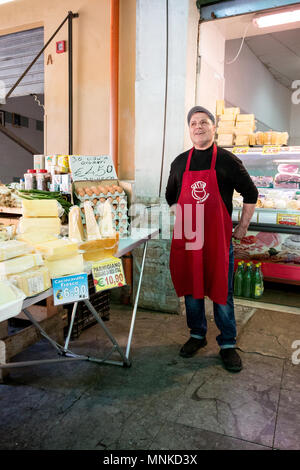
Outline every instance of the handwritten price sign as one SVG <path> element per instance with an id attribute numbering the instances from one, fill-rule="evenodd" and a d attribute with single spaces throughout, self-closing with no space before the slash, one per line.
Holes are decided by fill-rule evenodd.
<path id="1" fill-rule="evenodd" d="M 119 258 L 114 257 L 110 257 L 102 261 L 93 264 L 92 269 L 92 273 L 94 281 L 96 292 L 98 292 L 126 285 L 125 275 L 124 274 L 122 262 Z"/>
<path id="2" fill-rule="evenodd" d="M 73 181 L 116 179 L 117 177 L 113 163 L 111 157 L 108 155 L 93 156 L 77 155 L 72 155 L 68 157 L 72 174 Z"/>
<path id="3" fill-rule="evenodd" d="M 262 150 L 262 153 L 265 154 L 276 154 L 280 152 L 281 148 L 281 146 L 264 146 Z"/>
<path id="4" fill-rule="evenodd" d="M 249 152 L 249 147 L 234 147 L 232 151 L 232 153 L 237 154 L 245 154 Z"/>

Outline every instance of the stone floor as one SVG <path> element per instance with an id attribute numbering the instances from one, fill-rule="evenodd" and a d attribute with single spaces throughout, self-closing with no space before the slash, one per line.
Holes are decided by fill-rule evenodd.
<path id="1" fill-rule="evenodd" d="M 300 355 L 291 345 L 297 340 L 300 349 L 300 317 L 295 314 L 237 305 L 236 314 L 239 334 L 238 345 L 245 368 L 239 373 L 230 373 L 222 367 L 215 338 L 218 333 L 212 317 L 211 305 L 207 302 L 208 330 L 208 346 L 193 358 L 183 359 L 177 353 L 188 337 L 184 315 L 174 315 L 138 310 L 131 351 L 132 366 L 128 368 L 82 361 L 12 369 L 5 384 L 0 385 L 0 449 L 83 450 L 182 450 L 223 449 L 246 450 L 300 449 L 300 364 L 292 364 L 292 353 L 300 361 Z M 84 331 L 77 340 L 71 342 L 72 348 L 79 352 L 102 356 L 110 350 L 110 343 L 98 324 Z M 106 324 L 121 346 L 126 346 L 132 311 L 126 306 L 112 305 L 110 319 Z M 18 361 L 56 356 L 49 343 L 43 340 L 16 357 Z"/>

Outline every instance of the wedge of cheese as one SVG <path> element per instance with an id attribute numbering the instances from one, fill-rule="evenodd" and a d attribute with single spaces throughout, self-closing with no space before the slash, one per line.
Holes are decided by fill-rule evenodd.
<path id="1" fill-rule="evenodd" d="M 77 206 L 73 206 L 70 208 L 69 215 L 69 222 L 68 220 L 69 228 L 69 239 L 73 241 L 79 242 L 83 242 L 84 238 L 84 231 L 81 217 L 80 212 L 80 208 Z"/>
<path id="2" fill-rule="evenodd" d="M 229 146 L 233 145 L 233 134 L 221 134 L 218 136 L 217 143 L 220 146 Z"/>
<path id="3" fill-rule="evenodd" d="M 30 269 L 34 267 L 43 265 L 44 263 L 42 255 L 38 254 L 27 254 L 29 255 L 19 256 L 15 258 L 0 262 L 0 275 L 4 276 L 8 276 L 8 275 L 20 273 Z"/>
<path id="4" fill-rule="evenodd" d="M 237 135 L 235 139 L 235 145 L 240 146 L 238 145 L 244 146 L 242 145 L 248 146 L 250 142 L 249 135 Z"/>
<path id="5" fill-rule="evenodd" d="M 36 250 L 43 254 L 44 259 L 51 260 L 56 260 L 64 258 L 78 254 L 78 243 L 70 241 L 71 240 L 64 238 L 60 238 L 62 239 L 57 239 L 49 241 L 43 243 L 39 243 L 35 245 Z"/>
<path id="6" fill-rule="evenodd" d="M 238 114 L 237 118 L 237 122 L 242 121 L 254 122 L 255 120 L 255 115 L 253 114 Z"/>
<path id="7" fill-rule="evenodd" d="M 115 231 L 113 227 L 112 212 L 112 207 L 109 201 L 110 200 L 106 200 L 103 207 L 103 213 L 100 224 L 100 232 L 102 237 L 114 237 L 116 232 Z"/>
<path id="8" fill-rule="evenodd" d="M 53 240 L 57 240 L 57 237 L 46 232 L 25 232 L 27 233 L 17 235 L 17 240 L 22 241 L 26 243 L 30 246 L 34 248 L 36 244 L 42 243 Z"/>
<path id="9" fill-rule="evenodd" d="M 19 219 L 18 230 L 18 234 L 33 233 L 42 233 L 54 236 L 60 234 L 61 226 L 61 222 L 59 217 L 22 217 Z"/>
<path id="10" fill-rule="evenodd" d="M 93 208 L 90 201 L 85 201 L 84 204 L 84 208 L 86 224 L 87 239 L 90 240 L 100 239 L 101 237 L 100 231 L 95 217 Z"/>
<path id="11" fill-rule="evenodd" d="M 41 200 L 28 200 L 22 199 L 22 209 L 23 217 L 58 217 L 59 213 L 57 200 L 53 199 Z"/>
<path id="12" fill-rule="evenodd" d="M 83 256 L 85 261 L 96 261 L 107 258 L 109 256 L 113 256 L 117 252 L 119 243 L 119 234 L 120 233 L 116 232 L 114 237 L 105 238 L 97 240 L 88 241 L 80 244 L 79 248 L 84 251 Z"/>
<path id="13" fill-rule="evenodd" d="M 50 278 L 55 278 L 70 274 L 81 273 L 84 271 L 83 258 L 81 254 L 76 255 L 53 261 L 45 260 L 45 266 L 49 269 Z"/>
<path id="14" fill-rule="evenodd" d="M 51 286 L 51 282 L 49 272 L 45 265 L 37 268 L 26 271 L 22 273 L 14 274 L 9 276 L 9 280 L 14 283 L 17 287 L 23 291 L 27 297 L 33 296 L 50 288 Z"/>
<path id="15" fill-rule="evenodd" d="M 0 243 L 0 261 L 2 261 L 17 257 L 26 254 L 30 253 L 32 250 L 30 246 L 26 243 L 22 241 L 14 240 L 9 240 L 1 242 Z"/>

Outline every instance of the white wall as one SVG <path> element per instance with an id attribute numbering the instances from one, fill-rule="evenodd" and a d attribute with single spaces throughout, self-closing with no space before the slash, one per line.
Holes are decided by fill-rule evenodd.
<path id="1" fill-rule="evenodd" d="M 261 130 L 271 129 L 277 131 L 284 131 L 289 130 L 291 107 L 291 91 L 277 82 L 263 64 L 256 57 L 245 43 L 237 60 L 232 65 L 225 65 L 224 69 L 225 81 L 225 100 L 233 106 L 237 106 L 241 108 L 241 112 L 248 113 L 254 113 Z M 226 41 L 225 46 L 225 63 L 233 60 L 237 53 L 241 43 L 241 39 Z"/>
<path id="2" fill-rule="evenodd" d="M 23 96 L 25 97 L 10 98 L 5 105 L 1 106 L 1 110 L 16 113 L 29 118 L 29 128 L 23 127 L 19 128 L 7 123 L 5 127 L 33 147 L 37 149 L 39 153 L 43 153 L 44 143 L 44 132 L 36 130 L 36 120 L 43 120 L 43 109 L 39 107 L 31 96 Z M 33 168 L 33 156 L 0 132 L 0 181 L 3 183 L 12 183 L 13 177 L 22 178 L 27 169 Z M 39 97 L 42 103 L 42 96 Z"/>
<path id="3" fill-rule="evenodd" d="M 166 0 L 137 0 L 136 35 L 136 88 L 135 93 L 136 109 L 135 152 L 136 156 L 135 169 L 136 193 L 137 197 L 145 197 L 151 200 L 158 198 L 163 145 L 166 63 Z M 192 65 L 187 75 L 187 58 L 194 54 L 194 63 L 196 63 L 197 25 L 199 17 L 194 0 L 169 0 L 168 86 L 163 180 L 161 196 L 163 197 L 171 163 L 177 155 L 184 150 L 184 136 L 186 121 L 186 107 L 194 105 L 193 93 L 187 102 L 186 95 L 187 76 L 193 76 L 191 87 L 195 89 L 195 78 Z M 192 29 L 188 28 L 190 20 L 193 24 Z"/>

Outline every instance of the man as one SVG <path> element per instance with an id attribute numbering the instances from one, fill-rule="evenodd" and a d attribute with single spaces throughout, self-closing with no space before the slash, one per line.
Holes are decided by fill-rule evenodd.
<path id="1" fill-rule="evenodd" d="M 241 239 L 245 236 L 256 205 L 258 192 L 243 164 L 234 154 L 214 144 L 215 128 L 215 119 L 211 112 L 200 106 L 195 106 L 189 112 L 187 118 L 193 148 L 179 155 L 172 163 L 165 196 L 170 207 L 176 203 L 176 218 L 170 254 L 170 272 L 177 295 L 185 297 L 187 324 L 190 330 L 190 337 L 180 350 L 181 357 L 191 357 L 201 348 L 207 344 L 206 338 L 207 324 L 205 314 L 204 297 L 208 296 L 213 302 L 215 322 L 220 332 L 216 339 L 220 348 L 220 355 L 224 365 L 229 371 L 241 371 L 242 361 L 236 350 L 236 326 L 233 299 L 233 271 L 234 262 L 231 238 Z M 234 189 L 243 196 L 243 207 L 240 221 L 232 234 L 232 198 Z"/>

